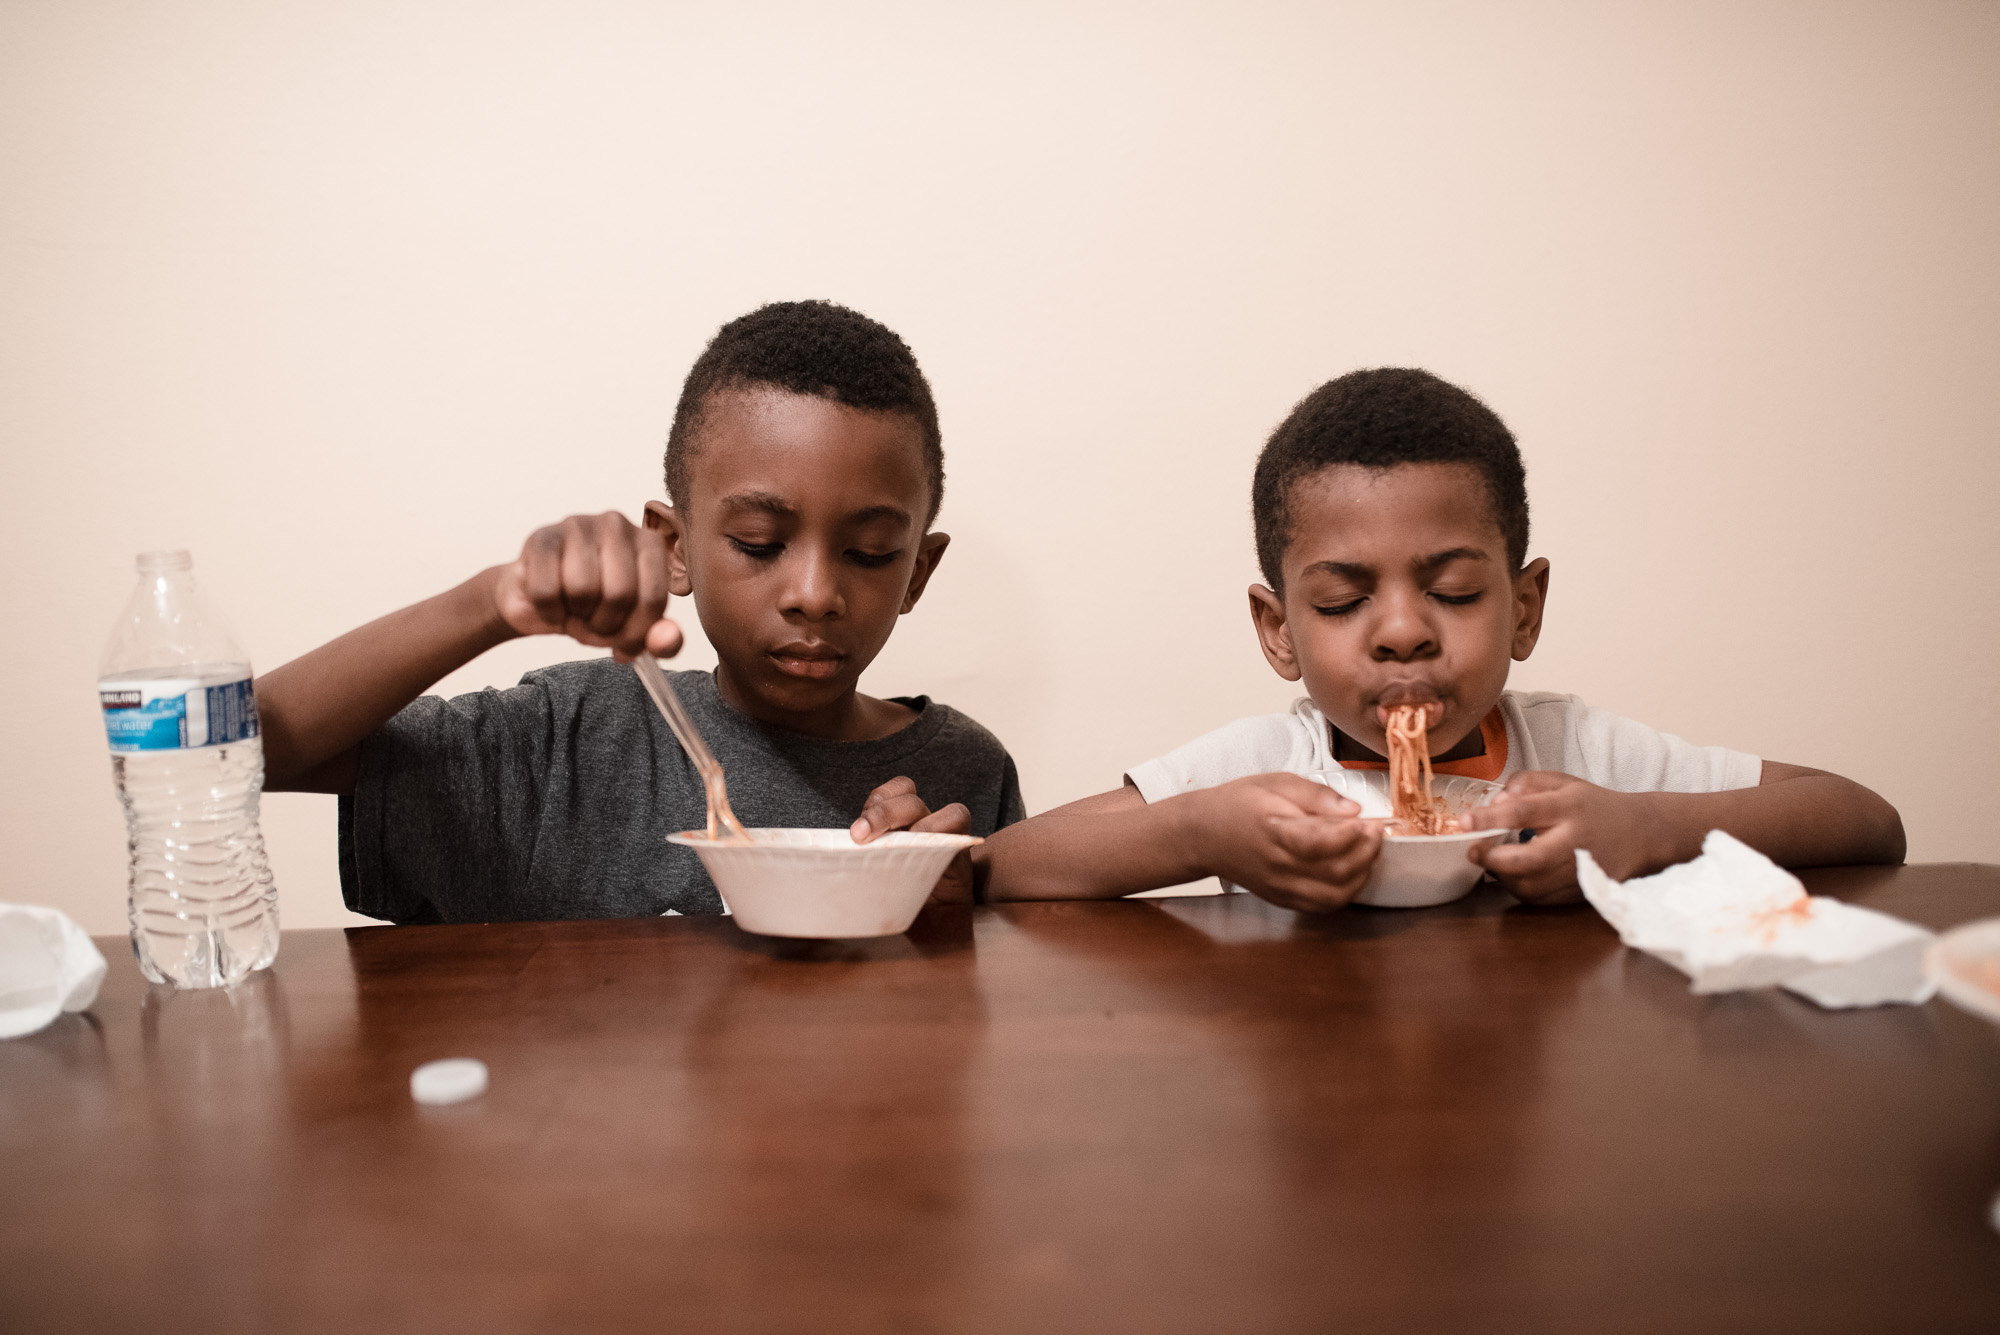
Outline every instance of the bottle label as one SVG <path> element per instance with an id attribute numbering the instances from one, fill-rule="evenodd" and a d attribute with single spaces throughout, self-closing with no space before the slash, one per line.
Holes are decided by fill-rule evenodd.
<path id="1" fill-rule="evenodd" d="M 120 753 L 196 748 L 229 743 L 259 735 L 258 715 L 250 678 L 220 684 L 206 683 L 190 678 L 164 678 L 155 680 L 100 682 L 100 698 L 110 750 Z"/>

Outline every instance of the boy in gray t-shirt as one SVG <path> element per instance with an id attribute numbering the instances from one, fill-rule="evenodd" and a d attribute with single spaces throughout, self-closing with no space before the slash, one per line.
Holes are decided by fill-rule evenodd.
<path id="1" fill-rule="evenodd" d="M 905 343 L 881 324 L 825 301 L 770 305 L 723 327 L 688 373 L 665 453 L 669 504 L 648 501 L 643 529 L 616 513 L 574 517 L 531 534 L 518 560 L 357 630 L 258 679 L 268 788 L 340 793 L 340 863 L 345 900 L 356 911 L 402 923 L 723 912 L 699 860 L 664 837 L 706 823 L 703 783 L 625 664 L 642 649 L 670 656 L 683 639 L 664 614 L 669 595 L 690 596 L 719 661 L 715 673 L 676 672 L 673 685 L 729 775 L 732 806 L 748 826 L 849 827 L 860 842 L 897 829 L 989 835 L 1024 814 L 1015 768 L 1003 746 L 976 722 L 925 697 L 877 699 L 858 693 L 857 680 L 922 594 L 950 539 L 929 529 L 943 494 L 941 439 L 930 389 Z M 614 655 L 531 672 L 510 690 L 416 699 L 430 683 L 506 638 L 560 632 Z M 962 854 L 935 891 L 948 900 L 975 896 L 974 862 Z"/>

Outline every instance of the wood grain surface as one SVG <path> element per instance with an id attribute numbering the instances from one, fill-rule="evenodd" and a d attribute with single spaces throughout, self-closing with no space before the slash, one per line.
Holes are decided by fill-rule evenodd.
<path id="1" fill-rule="evenodd" d="M 722 918 L 287 932 L 276 969 L 227 994 L 148 989 L 122 940 L 103 940 L 112 973 L 93 1011 L 0 1046 L 0 1327 L 8 1330 L 845 1331 L 1992 1331 L 2000 1328 L 2000 1240 L 1985 1220 L 2000 1179 L 2000 1033 L 1942 1003 L 1833 1014 L 1779 992 L 1696 998 L 1666 965 L 1626 951 L 1590 909 L 1532 910 L 1487 889 L 1449 908 L 1300 917 L 1247 897 L 927 910 L 907 936 L 862 944 L 802 944 L 750 937 Z M 2000 912 L 2000 868 L 1957 865 L 1812 873 L 1811 886 L 1939 927 Z M 419 1062 L 478 1056 L 493 1073 L 486 1096 L 448 1109 L 414 1105 L 407 1078 Z"/>

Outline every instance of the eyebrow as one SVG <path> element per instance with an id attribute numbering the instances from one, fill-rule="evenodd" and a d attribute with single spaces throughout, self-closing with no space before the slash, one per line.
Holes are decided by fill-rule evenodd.
<path id="1" fill-rule="evenodd" d="M 724 509 L 765 513 L 780 517 L 796 517 L 800 512 L 798 507 L 777 494 L 763 491 L 743 491 L 725 497 L 718 503 Z M 910 523 L 912 517 L 909 512 L 893 505 L 879 504 L 861 509 L 846 517 L 845 522 L 850 525 L 860 525 L 884 520 L 903 525 Z"/>
<path id="2" fill-rule="evenodd" d="M 1480 549 L 1467 546 L 1461 546 L 1421 557 L 1412 563 L 1413 568 L 1421 572 L 1433 571 L 1453 562 L 1461 560 L 1488 560 L 1488 554 Z"/>
<path id="3" fill-rule="evenodd" d="M 1310 564 L 1301 574 L 1329 573 L 1338 576 L 1359 581 L 1373 579 L 1377 573 L 1375 567 L 1366 564 L 1326 560 Z"/>
<path id="4" fill-rule="evenodd" d="M 1420 573 L 1428 573 L 1458 560 L 1487 560 L 1489 555 L 1480 548 L 1461 546 L 1416 558 L 1411 564 L 1413 569 Z M 1328 560 L 1312 563 L 1301 574 L 1327 573 L 1345 578 L 1361 581 L 1375 578 L 1378 574 L 1377 568 L 1366 563 L 1344 562 Z"/>
<path id="5" fill-rule="evenodd" d="M 879 504 L 861 509 L 848 517 L 847 523 L 857 525 L 886 520 L 905 525 L 909 523 L 912 517 L 910 513 L 900 508 L 885 504 Z"/>
<path id="6" fill-rule="evenodd" d="M 798 508 L 776 494 L 759 491 L 747 491 L 732 494 L 721 499 L 719 506 L 726 509 L 758 511 L 780 516 L 794 516 L 798 514 Z"/>

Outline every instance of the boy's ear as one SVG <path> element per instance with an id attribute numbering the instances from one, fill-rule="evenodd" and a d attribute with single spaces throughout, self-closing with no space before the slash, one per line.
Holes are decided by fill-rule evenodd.
<path id="1" fill-rule="evenodd" d="M 1511 657 L 1518 662 L 1528 659 L 1536 646 L 1543 623 L 1551 565 L 1546 558 L 1537 558 L 1526 565 L 1514 581 L 1515 622 L 1511 650 Z"/>
<path id="2" fill-rule="evenodd" d="M 670 595 L 687 598 L 692 592 L 692 582 L 688 571 L 687 552 L 687 537 L 681 516 L 668 504 L 655 500 L 645 503 L 643 521 L 645 529 L 662 534 L 666 549 Z"/>
<path id="3" fill-rule="evenodd" d="M 949 534 L 932 532 L 924 535 L 919 544 L 917 557 L 900 611 L 906 614 L 915 607 L 950 542 Z"/>
<path id="4" fill-rule="evenodd" d="M 1286 681 L 1299 681 L 1302 675 L 1290 637 L 1282 599 L 1277 593 L 1259 584 L 1252 584 L 1248 591 L 1251 615 L 1265 657 L 1274 670 Z"/>

